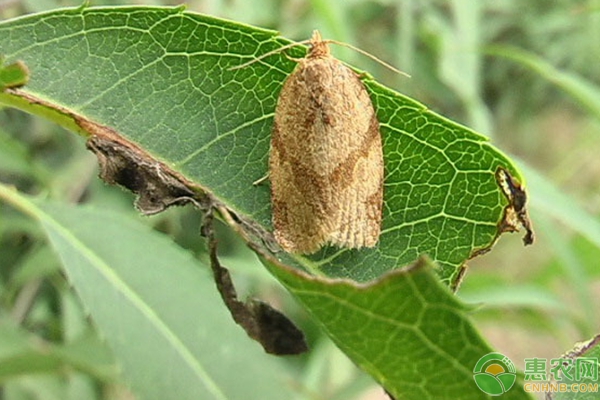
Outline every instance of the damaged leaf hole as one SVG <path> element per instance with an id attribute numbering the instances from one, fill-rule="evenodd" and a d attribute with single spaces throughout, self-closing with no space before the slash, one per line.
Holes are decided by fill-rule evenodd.
<path id="1" fill-rule="evenodd" d="M 115 139 L 93 135 L 87 142 L 87 147 L 97 156 L 100 168 L 100 178 L 109 184 L 118 185 L 130 190 L 136 194 L 136 206 L 143 214 L 150 215 L 161 212 L 171 206 L 192 203 L 204 213 L 204 222 L 201 233 L 207 238 L 211 267 L 217 288 L 234 321 L 242 327 L 251 338 L 259 342 L 267 353 L 279 355 L 300 354 L 308 350 L 304 335 L 300 329 L 283 314 L 266 303 L 255 299 L 249 299 L 246 303 L 239 300 L 228 270 L 219 263 L 217 252 L 217 242 L 213 226 L 213 211 L 224 208 L 207 193 L 193 188 L 165 165 L 152 159 L 148 154 L 121 139 Z M 227 209 L 228 216 L 242 222 L 234 213 Z M 238 226 L 246 226 L 241 222 Z"/>
<path id="2" fill-rule="evenodd" d="M 527 209 L 527 193 L 523 185 L 503 166 L 498 166 L 494 174 L 496 182 L 502 193 L 506 199 L 507 203 L 502 212 L 502 216 L 500 220 L 497 224 L 497 230 L 495 236 L 489 245 L 474 250 L 469 257 L 469 260 L 483 255 L 491 251 L 503 233 L 525 231 L 522 241 L 525 246 L 533 244 L 535 236 Z M 457 292 L 466 274 L 468 267 L 464 262 L 455 275 L 451 280 L 449 286 L 452 292 Z"/>
<path id="3" fill-rule="evenodd" d="M 521 230 L 525 230 L 525 234 L 523 238 L 523 242 L 525 246 L 533 244 L 535 237 L 526 207 L 527 199 L 527 195 L 523 186 L 510 173 L 505 167 L 498 167 L 495 174 L 497 182 L 508 202 L 503 212 L 503 216 L 499 226 L 499 234 L 506 232 L 517 232 Z"/>
<path id="4" fill-rule="evenodd" d="M 167 171 L 163 165 L 151 159 L 140 151 L 109 139 L 93 136 L 87 142 L 87 147 L 97 156 L 100 168 L 100 178 L 109 184 L 116 184 L 130 190 L 136 194 L 136 207 L 143 213 L 147 215 L 155 214 L 163 211 L 171 205 L 181 205 L 191 202 L 202 204 L 202 209 L 206 209 L 206 199 L 202 198 L 198 201 L 196 193 Z"/>

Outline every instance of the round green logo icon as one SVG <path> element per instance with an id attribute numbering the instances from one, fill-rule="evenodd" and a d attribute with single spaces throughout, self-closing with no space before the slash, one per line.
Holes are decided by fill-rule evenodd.
<path id="1" fill-rule="evenodd" d="M 514 365 L 510 359 L 502 354 L 493 352 L 486 355 L 480 358 L 474 368 L 473 375 L 475 381 L 480 390 L 492 396 L 498 396 L 508 391 L 514 385 L 516 378 L 516 370 Z"/>

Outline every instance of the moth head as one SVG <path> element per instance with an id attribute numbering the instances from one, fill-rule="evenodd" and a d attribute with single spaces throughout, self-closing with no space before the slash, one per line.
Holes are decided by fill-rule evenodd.
<path id="1" fill-rule="evenodd" d="M 311 38 L 309 41 L 309 45 L 310 47 L 308 57 L 311 58 L 324 58 L 330 56 L 330 51 L 328 45 L 331 41 L 324 41 L 321 36 L 320 32 L 318 30 L 314 30 Z"/>

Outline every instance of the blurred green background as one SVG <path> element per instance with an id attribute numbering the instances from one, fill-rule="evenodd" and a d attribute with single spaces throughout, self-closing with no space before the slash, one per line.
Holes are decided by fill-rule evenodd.
<path id="1" fill-rule="evenodd" d="M 317 27 L 323 36 L 356 45 L 411 74 L 410 79 L 395 74 L 367 58 L 345 48 L 334 49 L 336 56 L 370 73 L 385 84 L 424 103 L 433 110 L 490 137 L 493 144 L 518 161 L 527 180 L 531 216 L 537 236 L 533 247 L 523 248 L 520 235 L 504 235 L 491 252 L 469 262 L 469 271 L 458 295 L 466 301 L 478 304 L 471 316 L 494 348 L 508 356 L 522 370 L 525 358 L 551 358 L 560 356 L 575 344 L 599 332 L 600 267 L 600 66 L 600 1 L 549 0 L 437 0 L 338 0 L 191 0 L 186 2 L 189 10 L 278 30 L 285 37 L 303 41 Z M 75 398 L 128 399 L 133 397 L 121 383 L 110 352 L 105 349 L 60 271 L 60 263 L 33 222 L 0 203 L 0 318 L 15 321 L 39 343 L 86 345 L 98 352 L 98 363 L 84 372 L 59 364 L 54 368 L 34 355 L 23 361 L 22 371 L 3 373 L 0 364 L 0 399 L 34 399 Z M 0 110 L 0 181 L 13 184 L 22 191 L 63 201 L 92 203 L 125 212 L 167 233 L 201 260 L 206 259 L 205 246 L 199 236 L 200 214 L 190 209 L 174 209 L 152 218 L 140 217 L 132 206 L 133 195 L 99 181 L 95 157 L 84 149 L 84 139 L 44 121 L 11 109 Z M 384 399 L 383 391 L 359 371 L 324 337 L 235 236 L 221 226 L 220 233 L 224 265 L 230 267 L 242 292 L 266 299 L 284 309 L 307 330 L 314 351 L 302 357 L 290 359 L 291 368 L 296 368 L 301 399 Z M 0 0 L 0 17 L 4 19 L 65 6 L 78 6 L 80 0 Z M 92 0 L 90 5 L 178 5 L 180 1 L 156 0 L 136 1 Z"/>

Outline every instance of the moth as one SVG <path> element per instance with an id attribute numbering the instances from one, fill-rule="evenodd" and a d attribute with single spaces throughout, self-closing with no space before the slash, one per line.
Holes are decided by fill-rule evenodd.
<path id="1" fill-rule="evenodd" d="M 276 240 L 286 252 L 311 254 L 327 244 L 348 248 L 374 247 L 378 242 L 381 231 L 384 172 L 382 141 L 377 117 L 370 97 L 359 75 L 331 55 L 328 45 L 329 41 L 324 41 L 318 31 L 314 31 L 309 43 L 309 51 L 305 58 L 297 59 L 298 65 L 285 82 L 279 95 L 274 118 L 269 163 L 274 232 Z"/>

